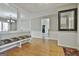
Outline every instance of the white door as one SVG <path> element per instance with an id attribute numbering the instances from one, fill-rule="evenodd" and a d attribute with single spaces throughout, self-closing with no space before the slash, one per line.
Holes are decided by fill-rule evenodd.
<path id="1" fill-rule="evenodd" d="M 41 33 L 42 31 L 43 25 L 45 25 L 45 31 L 44 36 L 47 37 L 48 37 L 49 29 L 49 18 L 45 18 L 41 19 Z"/>

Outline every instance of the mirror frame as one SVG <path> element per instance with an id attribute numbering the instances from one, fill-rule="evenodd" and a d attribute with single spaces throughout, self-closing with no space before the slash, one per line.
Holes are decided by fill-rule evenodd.
<path id="1" fill-rule="evenodd" d="M 75 9 L 70 9 L 66 10 L 58 11 L 58 30 L 61 31 L 77 31 L 77 8 L 73 8 Z M 63 13 L 68 12 L 72 12 L 70 11 L 74 11 L 74 29 L 61 29 L 60 24 L 61 26 L 60 21 L 61 23 L 61 18 L 60 14 Z"/>

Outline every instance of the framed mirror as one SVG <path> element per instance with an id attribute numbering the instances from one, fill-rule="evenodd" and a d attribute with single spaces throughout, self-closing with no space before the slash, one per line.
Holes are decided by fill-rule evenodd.
<path id="1" fill-rule="evenodd" d="M 77 31 L 77 8 L 73 8 L 75 9 L 63 10 L 58 12 L 58 27 L 59 31 Z"/>

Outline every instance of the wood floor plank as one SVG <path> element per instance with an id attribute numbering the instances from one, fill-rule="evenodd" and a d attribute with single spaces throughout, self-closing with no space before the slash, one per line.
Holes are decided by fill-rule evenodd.
<path id="1" fill-rule="evenodd" d="M 60 47 L 57 45 L 57 41 L 55 40 L 48 40 L 47 42 L 43 42 L 42 39 L 34 38 L 33 39 L 31 44 L 27 44 L 27 43 L 22 45 L 22 48 L 19 48 L 17 47 L 7 51 L 6 52 L 8 56 L 64 56 L 64 52 L 62 47 Z"/>

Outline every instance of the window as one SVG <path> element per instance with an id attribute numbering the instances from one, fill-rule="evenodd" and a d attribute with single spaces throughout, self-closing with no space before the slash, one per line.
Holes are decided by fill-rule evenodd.
<path id="1" fill-rule="evenodd" d="M 7 22 L 3 22 L 3 31 L 8 31 L 9 29 L 9 24 Z"/>
<path id="2" fill-rule="evenodd" d="M 8 31 L 9 30 L 9 26 L 8 22 L 1 22 L 0 20 L 0 32 L 3 31 Z"/>
<path id="3" fill-rule="evenodd" d="M 0 23 L 0 32 L 2 28 L 1 22 Z"/>
<path id="4" fill-rule="evenodd" d="M 0 32 L 11 31 L 15 31 L 17 28 L 16 24 L 17 26 L 16 21 L 17 20 L 8 19 L 0 18 Z"/>

